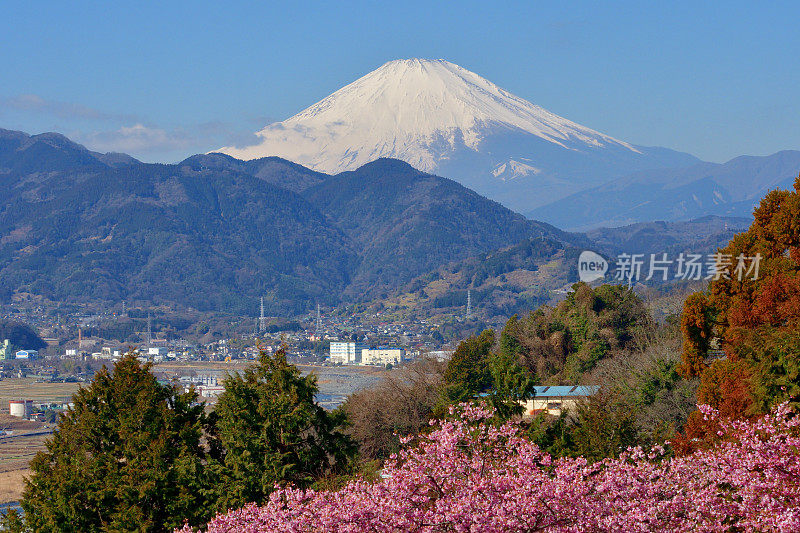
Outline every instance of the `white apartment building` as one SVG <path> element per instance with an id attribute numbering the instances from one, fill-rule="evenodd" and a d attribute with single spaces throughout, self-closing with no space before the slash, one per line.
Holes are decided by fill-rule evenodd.
<path id="1" fill-rule="evenodd" d="M 330 358 L 331 362 L 345 364 L 357 364 L 362 362 L 362 352 L 367 349 L 367 346 L 356 342 L 346 341 L 332 341 L 330 344 Z"/>
<path id="2" fill-rule="evenodd" d="M 404 354 L 404 350 L 400 348 L 379 348 L 375 349 L 364 349 L 361 353 L 361 365 L 382 365 L 391 364 L 396 365 L 402 361 Z"/>

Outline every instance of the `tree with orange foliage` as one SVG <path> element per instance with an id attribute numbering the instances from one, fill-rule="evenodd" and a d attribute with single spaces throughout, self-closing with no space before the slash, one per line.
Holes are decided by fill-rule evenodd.
<path id="1" fill-rule="evenodd" d="M 767 411 L 772 405 L 788 400 L 800 403 L 800 175 L 791 191 L 776 190 L 767 194 L 754 212 L 754 222 L 746 232 L 736 235 L 727 246 L 719 251 L 720 256 L 727 259 L 729 267 L 724 274 L 710 281 L 707 292 L 692 294 L 685 302 L 681 320 L 684 343 L 681 371 L 685 377 L 699 376 L 702 382 L 698 392 L 698 401 L 720 409 L 722 416 L 733 418 L 753 416 Z M 684 443 L 703 441 L 712 429 L 704 426 L 702 417 L 694 415 L 687 424 Z M 716 336 L 727 357 L 709 365 L 706 360 L 710 344 Z M 751 261 L 747 273 L 736 267 L 753 257 L 759 257 L 757 275 Z"/>

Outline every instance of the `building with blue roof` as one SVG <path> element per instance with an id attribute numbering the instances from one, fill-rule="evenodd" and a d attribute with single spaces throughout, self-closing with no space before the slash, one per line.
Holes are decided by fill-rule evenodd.
<path id="1" fill-rule="evenodd" d="M 595 394 L 599 391 L 599 386 L 570 385 L 565 386 L 534 386 L 534 397 L 521 402 L 525 409 L 524 416 L 532 417 L 542 413 L 558 416 L 565 410 L 575 410 L 579 404 Z"/>

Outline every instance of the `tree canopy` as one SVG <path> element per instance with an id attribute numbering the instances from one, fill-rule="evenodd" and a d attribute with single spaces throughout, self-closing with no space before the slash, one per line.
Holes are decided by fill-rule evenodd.
<path id="1" fill-rule="evenodd" d="M 341 471 L 346 467 L 356 447 L 343 431 L 344 418 L 341 413 L 328 413 L 314 401 L 317 390 L 316 379 L 314 375 L 302 376 L 296 366 L 287 363 L 285 353 L 281 349 L 273 355 L 261 352 L 258 363 L 240 373 L 231 375 L 224 381 L 225 391 L 219 398 L 214 413 L 216 431 L 212 443 L 221 450 L 222 457 L 213 469 L 217 482 L 215 486 L 218 510 L 223 510 L 253 502 L 264 502 L 277 485 L 293 484 L 298 487 L 307 487 L 323 477 Z"/>
<path id="2" fill-rule="evenodd" d="M 697 399 L 720 409 L 723 415 L 734 418 L 761 415 L 773 406 L 787 400 L 800 406 L 800 364 L 797 357 L 800 352 L 800 176 L 791 191 L 777 190 L 768 193 L 754 212 L 754 221 L 746 232 L 736 235 L 727 246 L 719 251 L 715 276 L 710 281 L 706 292 L 693 294 L 685 302 L 681 323 L 684 340 L 681 371 L 686 376 L 698 376 L 702 379 Z M 698 414 L 690 420 L 687 437 L 697 442 L 714 438 L 713 428 L 707 426 Z"/>
<path id="3" fill-rule="evenodd" d="M 78 391 L 74 397 L 74 406 L 62 417 L 57 430 L 47 442 L 46 451 L 39 453 L 31 463 L 32 474 L 26 485 L 21 503 L 25 516 L 25 526 L 34 531 L 140 531 L 155 532 L 168 531 L 185 523 L 199 525 L 210 519 L 211 513 L 206 497 L 208 482 L 203 469 L 206 458 L 201 439 L 206 421 L 202 405 L 195 404 L 195 392 L 184 393 L 175 386 L 159 384 L 147 365 L 140 364 L 133 353 L 129 353 L 114 365 L 113 372 L 103 367 L 89 386 Z"/>

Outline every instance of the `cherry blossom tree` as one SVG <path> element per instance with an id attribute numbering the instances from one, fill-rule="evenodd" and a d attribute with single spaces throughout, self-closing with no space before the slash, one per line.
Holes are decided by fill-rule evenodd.
<path id="1" fill-rule="evenodd" d="M 780 405 L 772 413 L 754 421 L 728 421 L 712 408 L 702 405 L 701 412 L 718 430 L 720 440 L 711 448 L 680 457 L 670 457 L 663 446 L 648 450 L 633 447 L 619 457 L 591 464 L 582 458 L 553 459 L 523 437 L 515 424 L 491 425 L 492 410 L 488 406 L 462 404 L 451 411 L 451 418 L 433 423 L 432 432 L 405 441 L 406 447 L 388 462 L 382 482 L 353 481 L 339 491 L 275 490 L 265 506 L 250 505 L 215 517 L 206 528 L 208 533 L 293 531 L 297 532 L 471 532 L 720 531 L 800 531 L 800 417 L 793 416 L 787 404 Z"/>

